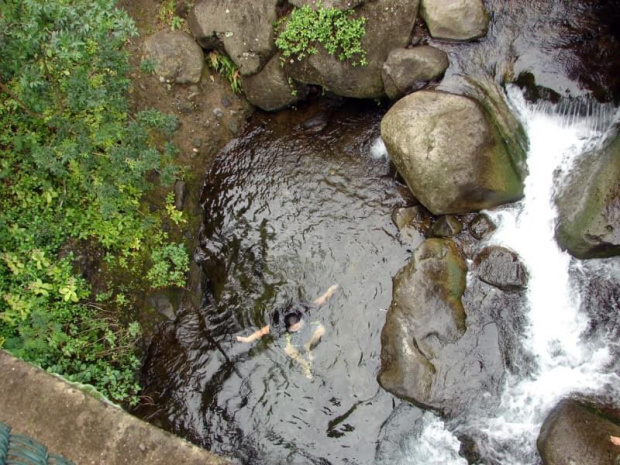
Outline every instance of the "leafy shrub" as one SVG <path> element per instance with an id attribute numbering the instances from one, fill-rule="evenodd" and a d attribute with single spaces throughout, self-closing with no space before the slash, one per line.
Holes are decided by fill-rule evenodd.
<path id="1" fill-rule="evenodd" d="M 189 269 L 189 261 L 188 256 L 182 244 L 170 244 L 154 249 L 151 254 L 151 258 L 153 265 L 147 274 L 147 278 L 153 288 L 159 288 L 171 286 L 183 286 L 185 283 L 185 277 Z"/>
<path id="2" fill-rule="evenodd" d="M 136 402 L 139 387 L 134 379 L 138 364 L 134 343 L 140 332 L 136 324 L 126 324 L 128 317 L 122 313 L 129 305 L 122 288 L 111 287 L 106 298 L 93 299 L 89 286 L 73 268 L 70 254 L 62 259 L 59 251 L 69 242 L 86 242 L 105 252 L 110 275 L 138 269 L 145 261 L 149 250 L 164 246 L 165 237 L 156 233 L 165 218 L 149 212 L 140 201 L 153 184 L 147 178 L 173 181 L 176 169 L 171 161 L 176 152 L 171 144 L 165 142 L 179 125 L 175 118 L 150 110 L 130 116 L 125 95 L 129 88 L 129 62 L 123 46 L 137 31 L 133 22 L 124 12 L 116 9 L 114 0 L 4 0 L 0 5 L 0 193 L 0 346 L 53 372 L 78 382 L 91 383 L 114 401 Z M 173 282 L 180 286 L 181 278 L 173 273 Z"/>
<path id="3" fill-rule="evenodd" d="M 350 60 L 353 66 L 359 65 L 363 66 L 367 65 L 366 54 L 360 42 L 365 34 L 365 18 L 354 19 L 351 10 L 342 11 L 330 8 L 325 10 L 319 3 L 315 10 L 308 5 L 293 9 L 290 15 L 276 23 L 276 45 L 285 59 L 291 57 L 301 60 L 310 55 L 318 53 L 319 43 L 329 53 L 342 61 Z"/>

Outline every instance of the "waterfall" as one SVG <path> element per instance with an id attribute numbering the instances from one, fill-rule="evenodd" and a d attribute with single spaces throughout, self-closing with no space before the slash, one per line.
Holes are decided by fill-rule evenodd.
<path id="1" fill-rule="evenodd" d="M 438 419 L 429 423 L 427 431 L 442 429 L 441 436 L 463 434 L 475 439 L 481 456 L 492 463 L 511 465 L 530 465 L 539 463 L 536 441 L 542 422 L 560 399 L 572 393 L 619 395 L 620 378 L 609 369 L 612 342 L 604 338 L 594 341 L 582 337 L 590 322 L 582 306 L 582 291 L 588 282 L 589 274 L 601 274 L 620 285 L 620 267 L 617 260 L 596 260 L 591 263 L 580 262 L 559 249 L 553 236 L 557 214 L 553 198 L 566 175 L 579 157 L 588 155 L 595 146 L 600 143 L 618 115 L 612 107 L 591 102 L 556 105 L 546 103 L 541 105 L 527 104 L 517 88 L 509 88 L 508 97 L 513 109 L 524 124 L 529 140 L 528 167 L 524 200 L 488 213 L 499 227 L 489 240 L 489 244 L 510 248 L 520 255 L 530 274 L 524 311 L 528 320 L 523 346 L 532 355 L 536 365 L 534 372 L 525 378 L 508 375 L 499 408 L 492 412 L 481 412 L 443 427 Z M 432 464 L 436 463 L 463 464 L 461 457 L 439 462 L 437 458 L 416 458 L 413 453 L 429 446 L 423 434 L 412 434 L 412 444 L 403 463 Z M 445 439 L 439 455 L 455 449 L 451 441 Z"/>

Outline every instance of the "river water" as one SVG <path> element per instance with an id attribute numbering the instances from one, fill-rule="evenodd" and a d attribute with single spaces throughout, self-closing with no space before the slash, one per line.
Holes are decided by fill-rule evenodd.
<path id="1" fill-rule="evenodd" d="M 534 368 L 508 373 L 499 407 L 446 422 L 430 412 L 424 412 L 384 392 L 375 380 L 379 369 L 380 333 L 391 298 L 391 279 L 423 239 L 419 234 L 400 235 L 390 218 L 393 208 L 414 202 L 395 176 L 379 139 L 379 121 L 387 109 L 373 103 L 325 101 L 272 115 L 256 114 L 247 131 L 221 152 L 206 176 L 202 200 L 205 216 L 195 257 L 204 272 L 201 300 L 184 302 L 174 322 L 164 326 L 153 340 L 143 368 L 145 391 L 155 402 L 141 411 L 141 416 L 202 446 L 244 464 L 463 464 L 476 461 L 487 464 L 537 464 L 535 440 L 545 415 L 561 397 L 572 394 L 595 395 L 606 401 L 618 400 L 618 336 L 620 332 L 620 266 L 617 259 L 580 262 L 559 251 L 553 239 L 555 212 L 551 198 L 574 161 L 600 140 L 613 119 L 613 108 L 592 104 L 585 117 L 562 106 L 526 104 L 519 90 L 509 90 L 510 106 L 524 123 L 530 144 L 525 200 L 489 213 L 500 226 L 489 242 L 517 250 L 532 276 L 523 309 L 528 322 L 522 343 Z M 494 14 L 489 38 L 465 45 L 421 39 L 448 52 L 451 65 L 439 89 L 467 94 L 472 90 L 465 75 L 500 83 L 507 78 L 530 84 L 526 92 L 530 98 L 594 95 L 608 101 L 619 95 L 618 58 L 601 45 L 615 45 L 613 23 L 619 16 L 613 2 L 509 1 L 487 1 Z M 312 312 L 311 319 L 323 322 L 327 333 L 312 353 L 311 378 L 284 353 L 284 339 L 269 336 L 253 344 L 238 343 L 234 336 L 248 334 L 269 322 L 269 313 L 290 301 L 311 301 L 336 282 L 341 287 L 327 305 Z M 550 91 L 532 88 L 531 77 Z"/>

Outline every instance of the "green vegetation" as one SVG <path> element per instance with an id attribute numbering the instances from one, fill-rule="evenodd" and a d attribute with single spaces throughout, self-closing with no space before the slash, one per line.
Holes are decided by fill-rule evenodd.
<path id="1" fill-rule="evenodd" d="M 141 202 L 155 182 L 169 183 L 177 176 L 172 160 L 177 151 L 168 141 L 178 124 L 174 118 L 152 110 L 129 114 L 126 96 L 130 83 L 128 58 L 122 47 L 137 31 L 130 17 L 115 8 L 115 0 L 3 0 L 0 4 L 0 208 L 0 346 L 23 358 L 75 382 L 92 384 L 112 400 L 136 403 L 139 387 L 134 378 L 139 364 L 134 346 L 141 330 L 132 320 L 132 296 L 144 288 L 183 284 L 188 258 L 182 246 L 169 243 L 167 235 L 160 232 L 164 225 L 172 230 L 183 220 L 178 211 L 174 219 L 166 209 L 161 214 L 153 213 Z M 100 268 L 93 285 L 85 280 L 76 263 L 77 257 L 104 257 L 93 262 Z"/>
<path id="2" fill-rule="evenodd" d="M 224 76 L 229 82 L 234 93 L 239 93 L 241 90 L 241 74 L 232 60 L 227 56 L 214 50 L 210 52 L 207 61 L 207 65 L 213 70 Z"/>
<path id="3" fill-rule="evenodd" d="M 325 9 L 318 3 L 316 10 L 307 5 L 301 8 L 294 8 L 290 15 L 276 23 L 276 45 L 285 59 L 291 57 L 301 60 L 310 55 L 318 53 L 319 43 L 329 53 L 342 61 L 349 60 L 353 66 L 367 66 L 366 55 L 361 43 L 363 37 L 365 33 L 365 18 L 354 19 L 351 10 L 343 11 L 335 9 Z"/>
<path id="4" fill-rule="evenodd" d="M 164 0 L 161 4 L 158 17 L 160 21 L 170 26 L 171 30 L 173 31 L 182 29 L 184 24 L 184 20 L 180 17 L 176 15 L 176 0 Z"/>

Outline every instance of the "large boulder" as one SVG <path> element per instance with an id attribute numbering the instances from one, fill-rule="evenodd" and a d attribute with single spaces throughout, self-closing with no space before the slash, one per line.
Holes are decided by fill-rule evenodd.
<path id="1" fill-rule="evenodd" d="M 188 22 L 192 33 L 202 47 L 206 49 L 223 48 L 237 66 L 243 76 L 256 74 L 275 52 L 273 23 L 277 20 L 277 9 L 278 0 L 241 0 L 234 2 L 226 0 L 199 0 L 190 12 Z"/>
<path id="2" fill-rule="evenodd" d="M 322 86 L 327 90 L 344 97 L 361 98 L 379 98 L 385 95 L 382 79 L 382 66 L 392 49 L 405 47 L 409 40 L 417 14 L 419 0 L 377 0 L 366 3 L 355 9 L 354 17 L 366 17 L 366 33 L 362 41 L 362 47 L 366 52 L 367 66 L 353 66 L 349 61 L 341 61 L 319 46 L 319 52 L 301 60 L 292 58 L 286 61 L 286 68 L 289 76 L 302 83 Z"/>
<path id="3" fill-rule="evenodd" d="M 483 296 L 473 297 L 464 295 L 467 269 L 465 260 L 453 241 L 448 239 L 429 239 L 416 249 L 410 263 L 394 276 L 393 297 L 382 333 L 381 369 L 378 378 L 380 384 L 388 391 L 421 407 L 435 409 L 448 416 L 455 416 L 490 401 L 496 402 L 504 372 L 504 364 L 499 343 L 500 329 L 491 319 L 489 302 L 492 297 Z M 466 311 L 462 303 L 465 296 L 467 301 L 476 302 L 483 311 L 474 306 Z M 495 296 L 500 292 L 491 290 L 488 294 Z"/>
<path id="4" fill-rule="evenodd" d="M 202 49 L 190 35 L 181 31 L 161 31 L 145 39 L 144 50 L 145 59 L 151 60 L 154 65 L 155 73 L 166 81 L 180 84 L 199 83 L 204 65 L 204 57 Z"/>
<path id="5" fill-rule="evenodd" d="M 612 444 L 610 436 L 620 437 L 620 418 L 609 419 L 601 415 L 597 410 L 596 406 L 582 403 L 572 400 L 562 400 L 552 411 L 546 419 L 541 429 L 537 443 L 538 449 L 544 465 L 570 465 L 574 464 L 601 465 L 611 465 L 618 464 L 620 460 L 620 446 Z"/>
<path id="6" fill-rule="evenodd" d="M 485 109 L 473 99 L 438 91 L 419 91 L 399 100 L 384 117 L 381 124 L 381 134 L 392 160 L 416 198 L 434 214 L 461 213 L 480 210 L 520 199 L 523 194 L 523 171 L 516 164 L 498 127 Z"/>
<path id="7" fill-rule="evenodd" d="M 461 416 L 479 409 L 487 410 L 499 405 L 506 369 L 525 377 L 529 368 L 528 353 L 520 343 L 526 322 L 521 310 L 525 296 L 524 290 L 508 292 L 482 281 L 475 272 L 465 286 L 467 269 L 464 258 L 452 239 L 429 239 L 416 249 L 410 263 L 398 272 L 393 281 L 393 297 L 381 335 L 381 368 L 378 378 L 380 384 L 391 393 L 420 407 L 433 409 L 449 417 Z"/>
<path id="8" fill-rule="evenodd" d="M 278 54 L 273 57 L 261 71 L 255 75 L 244 78 L 242 84 L 244 92 L 250 103 L 266 111 L 276 111 L 295 103 L 307 95 L 307 87 L 294 82 L 288 78 L 281 64 L 280 55 Z"/>
<path id="9" fill-rule="evenodd" d="M 575 166 L 556 201 L 559 215 L 556 231 L 556 238 L 561 247 L 577 258 L 601 258 L 620 254 L 620 133 L 603 149 L 586 154 Z"/>
<path id="10" fill-rule="evenodd" d="M 340 10 L 345 10 L 354 8 L 361 4 L 365 2 L 365 0 L 289 0 L 289 3 L 297 7 L 302 7 L 308 5 L 315 7 L 319 4 L 326 9 L 332 8 Z"/>
<path id="11" fill-rule="evenodd" d="M 391 51 L 383 66 L 382 73 L 382 78 L 386 94 L 391 100 L 396 100 L 413 91 L 418 90 L 425 86 L 430 82 L 441 78 L 450 64 L 446 53 L 431 46 L 424 45 L 410 49 L 398 48 Z"/>
<path id="12" fill-rule="evenodd" d="M 421 0 L 421 15 L 427 25 L 432 37 L 441 39 L 464 40 L 469 40 L 485 36 L 488 28 L 489 20 L 489 16 L 483 4 L 482 0 Z"/>

